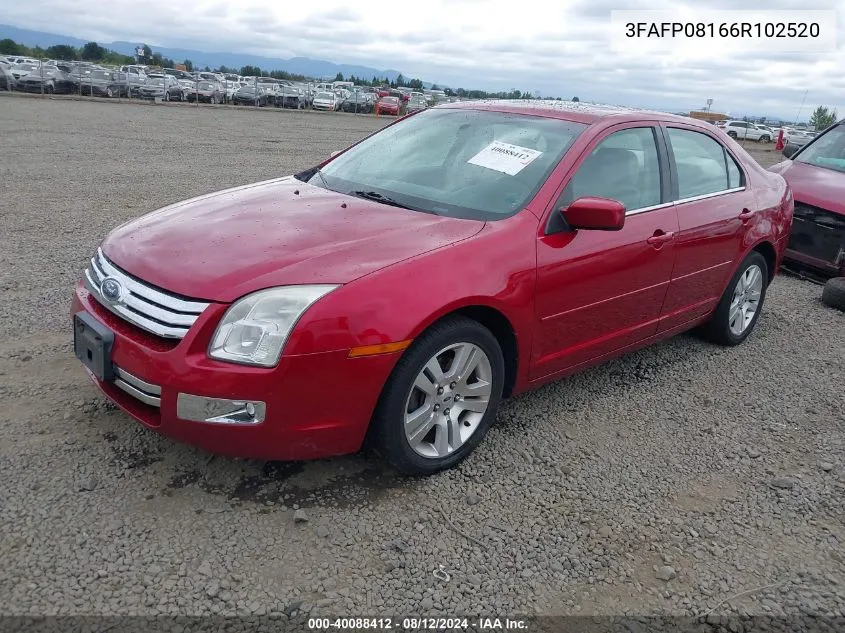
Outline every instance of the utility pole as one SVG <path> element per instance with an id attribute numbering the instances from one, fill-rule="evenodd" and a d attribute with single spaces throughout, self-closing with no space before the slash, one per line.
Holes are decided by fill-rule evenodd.
<path id="1" fill-rule="evenodd" d="M 800 118 L 800 115 L 805 103 L 806 97 L 808 93 L 808 88 L 805 92 L 805 93 L 798 111 L 798 114 L 796 115 L 796 119 L 793 124 L 793 125 L 797 125 L 798 122 Z"/>

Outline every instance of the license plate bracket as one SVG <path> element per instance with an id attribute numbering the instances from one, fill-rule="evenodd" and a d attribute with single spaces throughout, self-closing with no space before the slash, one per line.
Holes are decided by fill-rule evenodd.
<path id="1" fill-rule="evenodd" d="M 114 338 L 113 332 L 86 312 L 78 312 L 73 316 L 74 326 L 74 354 L 100 381 L 109 382 L 114 381 L 114 372 L 111 355 Z"/>

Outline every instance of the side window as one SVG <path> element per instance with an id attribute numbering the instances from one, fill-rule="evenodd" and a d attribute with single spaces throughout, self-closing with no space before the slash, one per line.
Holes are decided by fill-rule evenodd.
<path id="1" fill-rule="evenodd" d="M 742 172 L 735 160 L 727 151 L 723 149 L 724 154 L 727 166 L 728 178 L 728 188 L 736 188 L 741 186 L 744 184 Z"/>
<path id="2" fill-rule="evenodd" d="M 718 192 L 742 185 L 742 172 L 737 164 L 720 143 L 703 133 L 670 127 L 667 130 L 675 161 L 678 181 L 679 200 Z"/>
<path id="3" fill-rule="evenodd" d="M 599 143 L 581 165 L 567 185 L 556 204 L 555 209 L 567 206 L 578 198 L 590 196 L 613 199 L 623 203 L 628 212 L 661 204 L 661 172 L 653 127 L 623 129 L 611 134 Z"/>

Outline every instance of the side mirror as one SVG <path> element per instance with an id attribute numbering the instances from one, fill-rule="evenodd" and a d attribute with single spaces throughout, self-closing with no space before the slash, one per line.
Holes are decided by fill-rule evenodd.
<path id="1" fill-rule="evenodd" d="M 593 230 L 616 231 L 620 230 L 624 227 L 625 217 L 625 207 L 621 202 L 610 199 L 595 197 L 583 197 L 574 201 L 567 207 L 561 210 L 564 219 L 569 227 L 574 229 Z"/>
<path id="2" fill-rule="evenodd" d="M 787 143 L 784 147 L 782 151 L 782 155 L 787 158 L 791 158 L 798 150 L 800 148 L 796 145 Z"/>

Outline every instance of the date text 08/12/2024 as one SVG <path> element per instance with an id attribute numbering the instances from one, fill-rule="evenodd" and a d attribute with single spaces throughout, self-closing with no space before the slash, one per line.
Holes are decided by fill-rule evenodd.
<path id="1" fill-rule="evenodd" d="M 402 618 L 382 617 L 365 618 L 361 617 L 346 617 L 342 618 L 309 618 L 307 624 L 309 630 L 322 631 L 335 630 L 385 630 L 422 631 L 477 630 L 528 630 L 528 623 L 525 619 L 517 618 L 484 617 L 470 618 L 463 617 L 449 618 L 406 617 Z"/>

